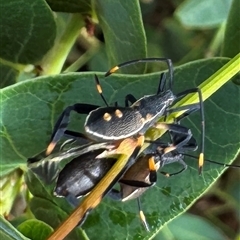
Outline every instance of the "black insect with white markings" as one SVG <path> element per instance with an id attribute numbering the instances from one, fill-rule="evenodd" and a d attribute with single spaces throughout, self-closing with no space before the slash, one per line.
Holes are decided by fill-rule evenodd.
<path id="1" fill-rule="evenodd" d="M 204 125 L 204 115 L 201 91 L 197 88 L 189 89 L 178 94 L 174 95 L 172 91 L 173 79 L 173 69 L 171 60 L 164 58 L 146 58 L 123 63 L 113 68 L 106 73 L 106 76 L 108 76 L 117 70 L 122 67 L 141 62 L 166 62 L 169 70 L 169 84 L 166 90 L 166 74 L 161 74 L 160 80 L 157 93 L 153 95 L 148 95 L 143 97 L 138 100 L 131 94 L 126 95 L 125 100 L 125 107 L 115 106 L 109 106 L 102 93 L 102 90 L 99 83 L 98 77 L 95 74 L 95 79 L 97 83 L 97 88 L 107 107 L 100 107 L 95 105 L 80 103 L 75 104 L 66 108 L 60 116 L 55 125 L 52 135 L 50 143 L 47 150 L 47 154 L 50 154 L 55 145 L 62 137 L 67 127 L 69 120 L 71 111 L 75 111 L 80 114 L 88 114 L 84 126 L 86 135 L 91 139 L 98 142 L 122 140 L 129 137 L 139 135 L 144 135 L 147 130 L 151 127 L 170 130 L 178 132 L 179 130 L 165 123 L 157 123 L 159 118 L 173 112 L 184 110 L 193 111 L 200 109 L 202 124 L 201 123 L 202 129 L 201 154 L 199 160 L 199 171 L 200 173 L 203 163 L 204 141 L 205 130 Z M 175 108 L 171 108 L 174 102 L 191 93 L 198 93 L 199 99 L 199 103 L 179 107 Z M 186 135 L 186 139 L 189 135 L 189 131 Z M 133 105 L 129 106 L 129 101 Z"/>
<path id="2" fill-rule="evenodd" d="M 140 217 L 147 231 L 149 228 L 142 210 L 140 202 L 140 197 L 146 190 L 157 182 L 157 171 L 167 165 L 177 162 L 183 166 L 181 169 L 173 173 L 159 172 L 168 177 L 179 174 L 187 169 L 187 165 L 184 161 L 185 156 L 196 158 L 196 157 L 186 154 L 185 151 L 195 151 L 197 148 L 196 140 L 192 137 L 185 145 L 170 152 L 166 151 L 169 145 L 178 145 L 177 140 L 181 142 L 181 134 L 170 133 L 171 141 L 177 141 L 169 144 L 157 141 L 153 142 L 145 151 L 118 181 L 120 185 L 120 190 L 112 189 L 108 192 L 108 195 L 115 200 L 126 201 L 133 199 L 137 199 L 139 209 Z M 104 175 L 109 171 L 117 159 L 113 158 L 95 158 L 101 152 L 98 150 L 91 151 L 93 152 L 86 153 L 74 159 L 65 166 L 59 174 L 54 192 L 55 195 L 59 197 L 66 197 L 71 203 L 76 204 L 78 203 L 77 198 L 89 193 L 99 182 Z M 206 159 L 206 161 L 226 166 L 235 167 L 240 167 L 239 166 L 223 164 Z"/>

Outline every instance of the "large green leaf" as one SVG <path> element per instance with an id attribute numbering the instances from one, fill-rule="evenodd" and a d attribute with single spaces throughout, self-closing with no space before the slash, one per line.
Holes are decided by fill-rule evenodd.
<path id="1" fill-rule="evenodd" d="M 52 128 L 57 117 L 66 106 L 79 102 L 85 102 L 104 105 L 95 88 L 93 73 L 73 73 L 71 74 L 59 75 L 48 77 L 43 77 L 33 80 L 26 81 L 1 90 L 2 106 L 1 104 L 2 125 L 1 140 L 4 147 L 2 163 L 3 167 L 25 165 L 27 158 L 43 150 L 47 145 Z M 91 239 L 99 238 L 99 231 L 103 239 L 112 238 L 120 239 L 141 237 L 142 239 L 151 237 L 160 229 L 163 224 L 182 212 L 216 180 L 222 172 L 223 168 L 205 163 L 203 176 L 199 177 L 197 171 L 197 162 L 188 160 L 189 168 L 185 173 L 169 179 L 159 176 L 158 184 L 147 192 L 143 198 L 143 207 L 152 232 L 146 233 L 142 227 L 137 212 L 137 206 L 135 202 L 120 203 L 106 200 L 96 209 L 90 215 L 83 227 Z M 239 151 L 240 141 L 240 130 L 237 126 L 240 118 L 238 98 L 240 93 L 240 87 L 229 81 L 209 99 L 205 103 L 206 125 L 206 157 L 221 162 L 231 163 Z M 147 94 L 155 93 L 158 85 L 159 73 L 131 76 L 127 75 L 113 75 L 105 80 L 99 73 L 105 96 L 110 104 L 118 100 L 123 105 L 125 94 L 132 93 L 138 98 Z M 210 76 L 226 63 L 227 59 L 210 59 L 190 63 L 175 69 L 175 92 L 196 86 Z M 182 123 L 191 128 L 196 138 L 200 139 L 200 123 L 198 113 L 188 119 Z M 73 113 L 71 129 L 81 131 L 84 118 Z M 168 170 L 172 172 L 176 170 L 175 166 L 169 166 Z"/>
<path id="2" fill-rule="evenodd" d="M 226 20 L 231 4 L 232 1 L 228 0 L 220 0 L 217 5 L 215 0 L 204 0 L 200 1 L 196 0 L 185 0 L 178 8 L 175 13 L 176 17 L 180 20 L 183 25 L 187 27 L 200 28 L 210 28 L 218 26 L 224 22 Z"/>
<path id="3" fill-rule="evenodd" d="M 91 1 L 81 0 L 68 0 L 64 1 L 54 0 L 46 0 L 47 2 L 50 6 L 53 11 L 65 12 L 72 13 L 80 13 L 87 14 L 91 12 Z"/>
<path id="4" fill-rule="evenodd" d="M 184 214 L 180 216 L 163 228 L 163 231 L 157 236 L 156 236 L 155 240 L 166 240 L 170 239 L 187 240 L 197 239 L 200 240 L 222 240 L 226 239 L 226 238 L 223 233 L 221 233 L 220 229 L 217 229 L 212 225 L 205 220 L 200 217 L 194 215 L 188 214 Z"/>
<path id="5" fill-rule="evenodd" d="M 139 1 L 135 0 L 130 1 L 108 0 L 96 0 L 95 3 L 95 8 L 99 21 L 101 27 L 103 32 L 106 45 L 109 62 L 110 63 L 109 67 L 113 66 L 119 63 L 134 59 L 138 59 L 146 57 L 146 38 L 141 17 L 141 12 L 139 4 Z M 133 67 L 128 69 L 128 73 L 143 73 L 144 69 L 144 65 L 137 68 Z M 121 32 L 121 35 L 118 33 Z"/>
<path id="6" fill-rule="evenodd" d="M 53 14 L 44 0 L 36 0 L 29 3 L 28 1 L 20 0 L 5 1 L 1 0 L 0 3 L 1 8 L 0 23 L 0 36 L 1 46 L 5 46 L 0 48 L 0 57 L 11 62 L 17 63 L 28 64 L 28 63 L 33 64 L 40 60 L 53 45 L 56 34 L 56 26 Z"/>
<path id="7" fill-rule="evenodd" d="M 240 0 L 233 0 L 232 4 L 227 21 L 224 39 L 223 51 L 222 55 L 228 57 L 232 57 L 236 55 L 236 54 L 240 52 L 240 41 L 239 43 L 240 37 L 240 33 L 239 18 L 239 14 Z"/>

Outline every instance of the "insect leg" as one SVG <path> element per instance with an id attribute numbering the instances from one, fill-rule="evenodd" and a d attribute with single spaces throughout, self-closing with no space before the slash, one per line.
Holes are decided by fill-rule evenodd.
<path id="1" fill-rule="evenodd" d="M 54 127 L 50 142 L 50 143 L 48 146 L 46 153 L 48 155 L 51 153 L 55 146 L 57 142 L 61 139 L 64 134 L 66 130 L 70 119 L 70 115 L 71 111 L 74 111 L 80 114 L 87 114 L 93 110 L 94 110 L 100 106 L 95 105 L 78 103 L 71 106 L 68 106 L 62 113 L 58 119 Z"/>
<path id="2" fill-rule="evenodd" d="M 95 78 L 97 90 L 105 104 L 107 105 L 105 106 L 109 106 L 103 94 L 102 87 L 101 87 L 99 79 L 95 73 Z"/>
<path id="3" fill-rule="evenodd" d="M 148 224 L 146 220 L 146 218 L 142 210 L 141 206 L 140 197 L 138 197 L 137 200 L 139 212 L 140 218 L 147 232 L 148 231 L 149 232 L 150 231 L 149 228 Z"/>
<path id="4" fill-rule="evenodd" d="M 183 91 L 175 96 L 177 97 L 175 98 L 180 99 L 185 96 L 192 93 L 198 93 L 199 103 L 182 106 L 170 109 L 167 110 L 168 113 L 173 112 L 175 112 L 183 110 L 189 110 L 189 112 L 193 112 L 198 110 L 199 109 L 200 109 L 201 121 L 201 144 L 200 146 L 201 152 L 199 156 L 199 162 L 198 166 L 199 170 L 199 174 L 201 174 L 203 165 L 204 163 L 204 159 L 205 133 L 205 123 L 204 110 L 202 94 L 200 89 L 198 88 L 194 88 Z"/>
<path id="5" fill-rule="evenodd" d="M 128 107 L 129 107 L 129 102 L 132 104 L 138 100 L 131 94 L 129 94 L 125 96 L 125 106 Z"/>
<path id="6" fill-rule="evenodd" d="M 165 148 L 164 151 L 165 154 L 172 151 L 176 149 L 182 148 L 183 146 L 187 144 L 192 137 L 192 135 L 191 130 L 181 125 L 177 124 L 158 123 L 157 123 L 153 126 L 159 129 L 164 129 L 178 134 L 182 134 L 183 138 L 182 136 L 181 141 L 179 141 L 171 146 Z"/>
<path id="7" fill-rule="evenodd" d="M 170 80 L 169 85 L 169 89 L 172 89 L 173 81 L 173 67 L 171 59 L 165 58 L 146 58 L 142 59 L 139 59 L 133 60 L 126 62 L 120 64 L 110 69 L 105 75 L 106 77 L 110 75 L 119 69 L 123 67 L 138 63 L 149 62 L 166 62 L 168 66 L 169 72 L 170 77 L 169 75 Z"/>
<path id="8" fill-rule="evenodd" d="M 158 94 L 164 91 L 166 84 L 166 74 L 164 73 L 163 72 L 160 76 L 160 77 L 157 93 L 155 94 L 159 95 Z"/>
<path id="9" fill-rule="evenodd" d="M 181 164 L 182 166 L 183 164 L 183 168 L 180 170 L 176 172 L 172 173 L 170 173 L 162 171 L 160 173 L 167 177 L 171 177 L 172 176 L 177 175 L 183 172 L 187 169 L 187 164 L 183 161 L 182 156 L 179 156 L 177 160 L 170 162 L 168 158 L 169 163 L 177 162 Z M 167 163 L 163 164 L 165 165 L 169 164 Z"/>

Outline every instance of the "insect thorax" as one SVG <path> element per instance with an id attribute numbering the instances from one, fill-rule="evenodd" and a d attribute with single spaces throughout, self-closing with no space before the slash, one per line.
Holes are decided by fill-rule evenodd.
<path id="1" fill-rule="evenodd" d="M 123 107 L 107 107 L 103 108 L 99 108 L 91 112 L 87 118 L 85 124 L 85 130 L 89 137 L 97 140 L 106 141 L 117 140 L 126 138 L 134 135 L 139 132 L 139 130 L 143 127 L 144 121 L 143 123 L 142 117 L 138 110 L 128 107 L 129 108 Z"/>
<path id="2" fill-rule="evenodd" d="M 164 92 L 163 92 L 156 95 L 151 95 L 145 96 L 135 103 L 136 108 L 138 107 L 140 113 L 145 120 L 145 123 L 143 128 L 140 133 L 145 133 L 146 130 L 150 127 L 162 116 L 166 113 L 166 109 L 170 106 L 176 98 L 174 94 L 169 90 Z"/>

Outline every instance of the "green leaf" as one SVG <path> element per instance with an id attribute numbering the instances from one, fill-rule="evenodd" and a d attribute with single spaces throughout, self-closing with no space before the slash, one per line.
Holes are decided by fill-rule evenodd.
<path id="1" fill-rule="evenodd" d="M 7 175 L 3 176 L 2 171 L 0 173 L 0 190 L 1 194 L 0 209 L 0 214 L 6 216 L 8 216 L 12 208 L 16 198 L 18 195 L 23 184 L 23 171 L 19 169 L 16 170 L 11 172 Z"/>
<path id="2" fill-rule="evenodd" d="M 166 226 L 164 227 L 160 233 L 160 234 L 155 237 L 155 240 L 167 240 L 169 239 L 188 240 L 196 239 L 201 240 L 223 240 L 227 238 L 217 229 L 205 220 L 200 217 L 189 214 L 183 214 L 175 219 Z"/>
<path id="3" fill-rule="evenodd" d="M 55 207 L 57 206 L 62 210 L 60 211 L 64 211 L 64 217 L 61 218 L 61 221 L 65 217 L 66 213 L 69 214 L 72 210 L 72 208 L 67 202 L 60 198 L 52 198 L 52 191 L 55 185 L 54 183 L 50 184 L 49 182 L 41 181 L 40 180 L 32 171 L 28 171 L 26 174 L 26 181 L 28 188 L 32 194 L 33 195 L 38 199 L 42 199 L 45 201 L 51 201 L 51 205 L 52 203 Z M 51 221 L 50 221 L 49 225 L 56 227 L 56 225 L 52 225 Z M 33 208 L 33 213 L 38 210 Z M 32 202 L 36 201 L 33 198 Z M 51 206 L 49 206 L 49 211 L 51 208 Z M 40 220 L 42 220 L 41 217 Z M 41 209 L 41 204 L 40 207 Z"/>
<path id="4" fill-rule="evenodd" d="M 117 202 L 113 207 L 113 203 L 110 199 L 105 202 L 91 214 L 83 227 L 90 237 L 96 237 L 93 229 L 96 229 L 96 224 L 100 221 L 99 225 L 99 229 L 107 229 L 104 233 L 103 237 L 107 238 L 110 231 L 113 238 L 125 239 L 127 235 L 128 239 L 135 239 L 139 238 L 144 239 L 152 238 L 161 228 L 163 224 L 174 218 L 179 214 L 184 211 L 205 191 L 213 184 L 223 171 L 223 167 L 219 167 L 205 162 L 203 177 L 199 177 L 197 171 L 197 162 L 185 159 L 189 166 L 188 170 L 183 174 L 167 179 L 160 175 L 156 186 L 150 189 L 143 197 L 142 205 L 148 222 L 151 227 L 151 232 L 147 233 L 138 225 L 141 221 L 137 218 L 137 207 L 128 202 L 123 204 Z M 240 134 L 239 129 L 235 136 L 236 126 L 239 121 L 239 115 L 238 101 L 228 102 L 222 101 L 222 99 L 230 99 L 234 96 L 238 99 L 240 95 L 240 91 L 239 87 L 231 82 L 229 82 L 205 102 L 206 124 L 206 131 L 207 135 L 206 144 L 206 158 L 218 161 L 231 163 L 239 152 L 240 143 L 239 138 Z M 178 84 L 174 84 L 182 91 L 186 83 L 189 88 L 200 83 L 203 72 L 207 71 L 204 66 L 204 60 L 201 65 L 193 67 L 193 63 L 184 66 L 185 74 L 176 71 L 175 79 Z M 200 130 L 199 116 L 192 116 L 181 123 L 191 128 L 193 132 L 194 136 L 199 136 Z M 176 171 L 176 166 L 172 165 L 167 168 L 167 172 L 172 172 Z M 226 120 L 228 113 L 231 113 L 231 120 Z M 216 119 L 221 119 L 221 124 L 216 123 Z M 227 126 L 225 132 L 222 126 Z M 109 219 L 107 222 L 99 219 Z M 214 73 L 214 68 L 209 66 Z M 115 233 L 111 231 L 114 227 Z M 233 126 L 232 130 L 229 129 Z"/>
<path id="5" fill-rule="evenodd" d="M 82 13 L 86 14 L 91 12 L 91 1 L 81 0 L 69 0 L 65 1 L 53 0 L 46 0 L 49 5 L 53 11 L 65 12 L 72 13 Z"/>
<path id="6" fill-rule="evenodd" d="M 99 21 L 100 26 L 102 29 L 104 35 L 110 67 L 125 61 L 134 59 L 138 59 L 146 57 L 146 38 L 141 17 L 141 11 L 139 5 L 139 1 L 135 0 L 130 1 L 104 0 L 95 1 L 95 8 Z M 131 66 L 128 71 L 126 70 L 123 72 L 132 73 L 143 73 L 144 69 L 144 64 L 140 67 L 135 68 Z M 118 33 L 121 32 L 121 35 Z"/>
<path id="7" fill-rule="evenodd" d="M 189 1 L 184 1 L 178 8 L 175 12 L 175 15 L 184 26 L 194 28 L 211 28 L 216 27 L 223 23 L 226 20 L 231 4 L 232 1 L 228 0 L 224 0 L 220 1 L 218 1 L 217 5 L 215 0 L 204 0 L 200 1 L 196 0 L 187 0 Z"/>
<path id="8" fill-rule="evenodd" d="M 17 228 L 20 232 L 30 239 L 35 240 L 43 240 L 47 239 L 47 238 L 53 230 L 50 226 L 43 222 L 35 219 L 32 219 L 28 220 L 19 225 Z"/>
<path id="9" fill-rule="evenodd" d="M 17 76 L 19 75 L 19 71 L 18 71 L 13 68 L 2 63 L 0 63 L 0 73 L 1 79 L 0 84 L 0 88 L 2 88 L 12 84 L 16 82 Z"/>
<path id="10" fill-rule="evenodd" d="M 28 171 L 26 175 L 26 182 L 28 187 L 30 191 L 34 196 L 31 200 L 30 205 L 31 210 L 35 217 L 40 220 L 46 223 L 53 228 L 56 228 L 60 223 L 64 221 L 67 217 L 73 211 L 73 207 L 65 200 L 66 199 L 53 197 L 52 192 L 53 192 L 54 184 L 50 184 L 39 180 L 39 179 L 35 174 L 30 171 Z M 77 228 L 65 239 L 80 239 L 80 237 L 83 233 L 81 229 Z"/>
<path id="11" fill-rule="evenodd" d="M 8 61 L 16 63 L 26 64 L 30 63 L 33 64 L 40 60 L 53 45 L 56 34 L 56 26 L 53 14 L 44 0 L 35 0 L 30 3 L 23 0 L 14 0 L 10 1 L 0 0 L 1 11 L 0 20 L 0 41 L 2 46 L 0 49 L 0 57 Z"/>
<path id="12" fill-rule="evenodd" d="M 6 220 L 0 215 L 0 239 L 9 240 L 25 240 L 30 239 L 23 235 L 18 231 Z"/>
<path id="13" fill-rule="evenodd" d="M 1 104 L 2 125 L 1 141 L 4 147 L 2 166 L 26 164 L 26 158 L 36 154 L 46 148 L 54 124 L 58 116 L 66 106 L 79 102 L 85 102 L 95 104 L 104 105 L 96 90 L 93 73 L 71 73 L 29 80 L 1 90 L 2 106 Z M 183 174 L 167 179 L 159 175 L 158 184 L 147 192 L 142 199 L 144 212 L 151 227 L 150 234 L 144 231 L 138 218 L 137 206 L 134 201 L 123 203 L 115 202 L 108 199 L 104 200 L 102 204 L 90 214 L 83 227 L 91 239 L 97 238 L 100 231 L 102 239 L 112 238 L 123 239 L 127 238 L 132 239 L 139 237 L 143 239 L 151 237 L 160 229 L 162 225 L 172 219 L 183 211 L 207 189 L 213 184 L 223 171 L 222 167 L 205 163 L 203 177 L 199 177 L 197 171 L 197 162 L 185 159 L 190 168 Z M 239 139 L 240 129 L 235 127 L 239 124 L 239 105 L 238 101 L 240 94 L 239 86 L 229 81 L 205 102 L 206 128 L 206 158 L 220 162 L 231 163 L 239 151 L 240 143 Z M 158 85 L 159 73 L 132 76 L 128 75 L 113 75 L 108 78 L 104 79 L 102 74 L 98 74 L 108 103 L 120 102 L 123 106 L 125 95 L 132 93 L 138 98 L 144 95 L 155 93 Z M 175 93 L 197 86 L 227 63 L 228 59 L 208 59 L 194 62 L 175 68 Z M 199 140 L 200 126 L 199 114 L 195 114 L 181 123 L 191 129 L 195 137 Z M 83 122 L 86 116 L 72 115 L 70 130 L 82 131 Z M 44 210 L 48 203 L 44 203 L 44 207 L 40 215 L 47 215 L 49 210 Z M 177 171 L 174 164 L 166 170 L 170 172 Z M 39 203 L 39 209 L 43 202 Z"/>
<path id="14" fill-rule="evenodd" d="M 0 91 L 2 102 L 0 112 L 2 117 L 1 128 L 1 141 L 4 151 L 2 155 L 2 166 L 10 165 L 13 167 L 26 163 L 26 159 L 45 149 L 52 129 L 57 117 L 66 106 L 79 102 L 84 102 L 102 105 L 103 104 L 95 88 L 94 77 L 93 73 L 73 73 L 60 75 L 44 77 L 19 83 L 4 89 Z M 105 96 L 110 103 L 119 100 L 123 102 L 124 96 L 129 93 L 133 93 L 138 98 L 144 95 L 155 92 L 158 77 L 158 73 L 151 75 L 142 75 L 136 76 L 120 75 L 122 76 L 115 75 L 105 80 L 101 78 Z M 188 65 L 182 66 L 174 71 L 180 78 L 175 77 L 177 83 L 174 85 L 181 89 L 191 87 L 192 77 L 199 78 L 203 80 L 209 76 L 221 66 L 224 60 L 211 59 L 204 61 L 194 62 Z M 79 118 L 73 124 L 75 130 L 82 130 L 81 126 L 78 122 Z M 197 74 L 194 72 L 199 68 L 203 70 Z M 82 124 L 85 116 L 80 116 Z M 192 76 L 188 74 L 192 71 Z M 186 82 L 183 85 L 182 81 Z"/>
<path id="15" fill-rule="evenodd" d="M 223 50 L 222 55 L 228 57 L 233 57 L 238 53 L 240 52 L 240 35 L 239 16 L 240 0 L 233 0 L 230 11 L 228 16 L 225 33 L 223 46 Z"/>
<path id="16" fill-rule="evenodd" d="M 50 201 L 42 198 L 35 197 L 31 200 L 30 205 L 31 209 L 36 218 L 41 219 L 39 220 L 43 221 L 49 225 L 54 228 L 58 227 L 63 220 L 66 219 L 70 212 L 67 213 L 58 206 L 54 204 Z M 77 228 L 73 231 L 72 231 L 66 239 L 78 239 L 81 234 L 81 230 Z"/>

